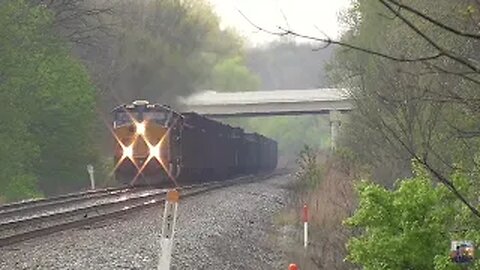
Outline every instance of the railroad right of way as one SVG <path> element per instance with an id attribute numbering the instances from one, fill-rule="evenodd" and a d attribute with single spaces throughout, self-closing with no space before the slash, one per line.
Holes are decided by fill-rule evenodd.
<path id="1" fill-rule="evenodd" d="M 273 222 L 273 216 L 285 203 L 288 191 L 286 187 L 293 177 L 286 173 L 265 176 L 263 182 L 258 179 L 245 179 L 227 187 L 220 187 L 199 191 L 193 196 L 181 196 L 174 251 L 172 262 L 175 269 L 276 269 L 284 263 L 281 251 L 270 240 L 270 231 L 275 229 Z M 158 261 L 162 205 L 131 212 L 131 214 L 119 216 L 38 238 L 0 248 L 0 269 L 155 269 Z"/>
<path id="2" fill-rule="evenodd" d="M 19 204 L 15 207 L 5 207 L 3 211 L 0 210 L 0 247 L 9 245 L 26 240 L 69 229 L 128 214 L 156 204 L 162 203 L 165 199 L 166 193 L 166 189 L 159 189 L 121 188 L 113 191 L 108 189 L 101 192 L 81 193 L 82 196 L 73 195 L 37 201 L 36 203 Z M 180 187 L 184 196 L 191 196 L 203 192 L 228 185 L 234 184 L 239 181 L 245 181 L 250 179 L 254 179 L 261 176 L 248 176 L 234 179 L 229 181 L 213 182 L 202 184 Z"/>

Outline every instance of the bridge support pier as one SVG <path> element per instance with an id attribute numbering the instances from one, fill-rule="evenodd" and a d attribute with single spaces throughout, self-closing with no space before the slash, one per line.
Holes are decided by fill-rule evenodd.
<path id="1" fill-rule="evenodd" d="M 330 122 L 331 132 L 331 150 L 334 151 L 335 151 L 337 147 L 338 135 L 341 123 L 340 118 L 340 112 L 335 110 L 331 110 L 333 111 L 329 111 Z"/>

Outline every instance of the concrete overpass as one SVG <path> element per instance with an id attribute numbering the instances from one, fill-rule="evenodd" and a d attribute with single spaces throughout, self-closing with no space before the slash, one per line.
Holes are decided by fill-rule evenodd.
<path id="1" fill-rule="evenodd" d="M 324 88 L 322 89 L 290 90 L 256 91 L 244 92 L 223 92 L 207 91 L 196 93 L 188 97 L 180 98 L 179 103 L 183 105 L 189 111 L 194 111 L 200 114 L 216 118 L 227 117 L 244 117 L 286 115 L 319 114 L 330 114 L 332 148 L 335 148 L 335 142 L 340 124 L 340 113 L 351 111 L 353 108 L 352 101 L 345 90 L 333 88 Z"/>
<path id="2" fill-rule="evenodd" d="M 180 98 L 180 102 L 190 110 L 206 116 L 217 117 L 235 117 L 254 116 L 277 115 L 319 114 L 327 114 L 332 111 L 337 111 L 342 112 L 352 110 L 352 105 L 351 100 L 344 90 L 338 89 L 327 88 L 323 89 L 291 90 L 256 91 L 246 92 L 222 92 L 208 91 L 197 93 L 185 98 Z"/>

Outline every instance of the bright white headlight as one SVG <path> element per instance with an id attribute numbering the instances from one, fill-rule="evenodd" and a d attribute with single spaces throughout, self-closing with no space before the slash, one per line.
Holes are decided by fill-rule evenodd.
<path id="1" fill-rule="evenodd" d="M 143 123 L 137 123 L 136 126 L 136 133 L 139 135 L 145 135 L 145 123 L 141 122 Z"/>

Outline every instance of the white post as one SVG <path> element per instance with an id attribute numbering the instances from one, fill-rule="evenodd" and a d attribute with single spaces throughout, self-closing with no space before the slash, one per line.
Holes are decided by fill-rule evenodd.
<path id="1" fill-rule="evenodd" d="M 91 185 L 91 189 L 94 190 L 95 188 L 94 170 L 94 169 L 93 165 L 89 165 L 91 164 L 87 165 L 87 170 L 89 174 L 90 178 Z"/>
<path id="2" fill-rule="evenodd" d="M 307 248 L 308 242 L 308 222 L 304 222 L 304 248 Z"/>
<path id="3" fill-rule="evenodd" d="M 158 270 L 170 270 L 171 257 L 173 248 L 173 239 L 175 232 L 176 220 L 177 216 L 178 204 L 178 200 L 179 196 L 177 190 L 167 192 L 167 199 L 165 203 L 165 207 L 163 217 L 161 236 L 161 250 L 159 258 Z"/>
<path id="4" fill-rule="evenodd" d="M 308 245 L 308 210 L 306 202 L 303 207 L 303 213 L 304 231 L 304 248 L 306 249 Z"/>

